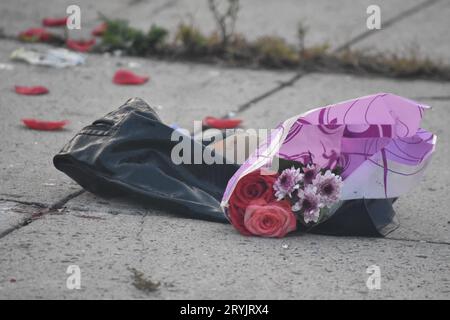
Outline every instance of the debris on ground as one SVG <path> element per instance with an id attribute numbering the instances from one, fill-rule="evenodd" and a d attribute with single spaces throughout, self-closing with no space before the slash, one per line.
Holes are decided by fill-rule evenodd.
<path id="1" fill-rule="evenodd" d="M 122 57 L 123 55 L 123 51 L 118 49 L 119 50 L 114 50 L 112 53 L 114 57 Z"/>
<path id="2" fill-rule="evenodd" d="M 43 183 L 43 186 L 48 186 L 49 187 L 56 186 L 56 183 Z"/>
<path id="3" fill-rule="evenodd" d="M 17 94 L 26 95 L 41 95 L 49 93 L 49 91 L 46 87 L 42 86 L 15 86 L 15 91 Z"/>
<path id="4" fill-rule="evenodd" d="M 12 64 L 4 63 L 0 63 L 0 70 L 5 70 L 10 71 L 14 70 L 14 66 Z"/>
<path id="5" fill-rule="evenodd" d="M 59 130 L 61 129 L 69 123 L 70 122 L 66 120 L 58 121 L 46 121 L 35 119 L 27 118 L 29 119 L 22 119 L 23 124 L 27 127 L 34 130 L 48 131 Z"/>
<path id="6" fill-rule="evenodd" d="M 225 119 L 208 116 L 203 119 L 203 124 L 204 126 L 218 129 L 226 129 L 235 128 L 241 124 L 242 120 L 237 118 L 231 119 L 229 118 Z"/>
<path id="7" fill-rule="evenodd" d="M 125 67 L 133 69 L 138 68 L 142 65 L 141 64 L 137 62 L 131 61 L 127 62 L 119 61 L 115 64 L 119 67 Z"/>
<path id="8" fill-rule="evenodd" d="M 231 111 L 227 113 L 226 118 L 234 118 L 236 116 L 236 112 L 235 111 Z"/>
<path id="9" fill-rule="evenodd" d="M 113 78 L 113 82 L 117 84 L 126 85 L 139 85 L 145 83 L 149 80 L 149 77 L 145 76 L 141 76 L 137 75 L 131 71 L 123 69 L 119 69 L 115 74 Z"/>
<path id="10" fill-rule="evenodd" d="M 23 61 L 33 65 L 37 65 L 48 66 L 52 67 L 61 68 L 80 65 L 85 63 L 86 57 L 78 53 L 72 52 L 66 49 L 60 48 L 54 49 L 50 49 L 44 52 L 40 52 L 35 50 L 31 50 L 20 48 L 11 53 L 10 57 L 12 60 Z"/>
<path id="11" fill-rule="evenodd" d="M 160 282 L 155 282 L 149 279 L 145 278 L 145 275 L 141 272 L 135 269 L 136 268 L 132 268 L 130 269 L 133 274 L 133 278 L 134 280 L 133 285 L 139 290 L 147 292 L 153 292 L 159 289 L 160 285 Z"/>

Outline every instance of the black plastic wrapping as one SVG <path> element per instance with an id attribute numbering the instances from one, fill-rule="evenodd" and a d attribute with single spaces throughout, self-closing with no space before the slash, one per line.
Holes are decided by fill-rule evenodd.
<path id="1" fill-rule="evenodd" d="M 65 173 L 88 191 L 103 197 L 132 197 L 135 201 L 153 205 L 159 208 L 164 208 L 187 217 L 222 222 L 227 222 L 220 207 L 220 202 L 227 183 L 239 166 L 232 164 L 174 164 L 171 159 L 171 150 L 179 142 L 171 140 L 173 129 L 163 124 L 153 109 L 139 98 L 132 98 L 118 109 L 95 121 L 90 125 L 82 129 L 75 137 L 70 140 L 54 158 L 55 167 Z M 311 229 L 310 232 L 333 235 L 356 236 L 379 236 L 384 235 L 396 227 L 393 219 L 395 213 L 392 207 L 392 199 L 359 199 L 346 201 L 330 219 Z M 192 140 L 192 144 L 199 143 Z"/>

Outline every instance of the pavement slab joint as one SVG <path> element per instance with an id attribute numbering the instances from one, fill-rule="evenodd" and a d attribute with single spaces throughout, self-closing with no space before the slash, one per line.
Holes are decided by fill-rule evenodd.
<path id="1" fill-rule="evenodd" d="M 395 16 L 383 22 L 383 29 L 403 20 L 431 6 L 436 4 L 442 0 L 427 0 L 420 3 L 406 10 L 401 12 Z M 343 51 L 347 49 L 352 45 L 369 37 L 373 34 L 372 30 L 368 30 L 364 32 L 338 47 L 334 51 L 334 53 L 338 53 Z"/>
<path id="2" fill-rule="evenodd" d="M 281 91 L 287 87 L 294 85 L 295 83 L 305 75 L 309 74 L 309 71 L 301 71 L 297 73 L 290 79 L 259 95 L 240 105 L 237 109 L 237 113 L 244 111 L 250 108 L 259 102 Z M 427 0 L 401 12 L 394 17 L 384 22 L 383 23 L 383 29 L 385 29 L 404 19 L 405 19 L 437 3 L 442 0 Z M 334 49 L 332 53 L 338 53 L 343 51 L 347 49 L 352 45 L 357 43 L 369 37 L 374 34 L 372 30 L 368 30 L 364 32 L 357 35 L 348 41 Z"/>

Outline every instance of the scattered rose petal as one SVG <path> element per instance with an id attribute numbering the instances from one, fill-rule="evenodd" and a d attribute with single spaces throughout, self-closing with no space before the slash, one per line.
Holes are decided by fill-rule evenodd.
<path id="1" fill-rule="evenodd" d="M 234 128 L 238 126 L 242 121 L 241 119 L 223 119 L 212 117 L 205 117 L 203 120 L 203 124 L 206 126 L 214 128 L 221 129 Z"/>
<path id="2" fill-rule="evenodd" d="M 44 28 L 31 28 L 25 31 L 24 31 L 19 34 L 19 38 L 26 41 L 48 41 L 52 38 L 52 34 L 49 32 Z"/>
<path id="3" fill-rule="evenodd" d="M 106 31 L 108 26 L 106 22 L 103 23 L 97 26 L 93 29 L 92 34 L 94 36 L 102 36 Z"/>
<path id="4" fill-rule="evenodd" d="M 38 95 L 47 94 L 49 91 L 46 87 L 42 86 L 29 86 L 31 87 L 25 86 L 15 86 L 15 92 L 22 95 Z"/>
<path id="5" fill-rule="evenodd" d="M 85 40 L 78 40 L 68 39 L 66 43 L 67 47 L 75 51 L 84 52 L 90 51 L 90 50 L 95 44 L 95 39 Z"/>
<path id="6" fill-rule="evenodd" d="M 36 119 L 21 119 L 24 124 L 24 125 L 31 129 L 36 130 L 47 130 L 45 131 L 53 130 L 57 130 L 61 129 L 70 122 L 66 120 L 60 121 L 44 121 Z"/>
<path id="7" fill-rule="evenodd" d="M 113 78 L 113 82 L 117 84 L 128 85 L 137 85 L 142 84 L 148 81 L 150 77 L 144 76 L 140 76 L 128 70 L 121 69 L 116 72 Z"/>
<path id="8" fill-rule="evenodd" d="M 42 25 L 48 27 L 52 27 L 65 26 L 67 22 L 68 17 L 63 17 L 61 18 L 44 18 L 42 21 Z"/>

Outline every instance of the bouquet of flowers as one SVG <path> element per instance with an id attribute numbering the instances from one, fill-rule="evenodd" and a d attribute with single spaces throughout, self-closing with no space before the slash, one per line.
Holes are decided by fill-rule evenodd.
<path id="1" fill-rule="evenodd" d="M 375 201 L 396 198 L 405 192 L 419 180 L 434 151 L 436 139 L 435 135 L 419 127 L 424 112 L 428 107 L 407 99 L 392 94 L 380 93 L 316 109 L 289 119 L 279 125 L 269 137 L 239 169 L 229 181 L 221 205 L 227 218 L 241 234 L 271 237 L 281 237 L 303 225 L 308 230 L 327 220 L 348 201 L 356 199 L 371 199 Z"/>
<path id="2" fill-rule="evenodd" d="M 282 237 L 292 231 L 296 230 L 298 222 L 306 226 L 316 224 L 327 217 L 333 205 L 338 202 L 343 179 L 339 176 L 338 170 L 321 169 L 313 163 L 306 166 L 301 166 L 284 169 L 280 173 L 267 170 L 257 170 L 247 175 L 240 180 L 230 200 L 228 209 L 230 221 L 243 235 L 256 235 L 270 237 Z"/>
<path id="3" fill-rule="evenodd" d="M 241 234 L 271 237 L 282 237 L 296 229 L 323 234 L 351 236 L 384 236 L 398 226 L 394 219 L 393 201 L 417 184 L 431 159 L 436 143 L 436 136 L 419 125 L 428 106 L 393 94 L 379 93 L 315 109 L 288 119 L 272 130 L 262 143 L 248 144 L 244 152 L 238 148 L 240 140 L 232 135 L 212 146 L 204 141 L 199 142 L 187 132 L 169 127 L 162 122 L 153 108 L 138 98 L 129 99 L 125 104 L 83 128 L 53 159 L 56 168 L 64 172 L 87 190 L 102 196 L 130 196 L 133 200 L 165 207 L 193 218 L 224 222 L 229 221 Z M 217 163 L 196 162 L 196 156 L 220 154 L 221 146 L 226 150 Z M 228 144 L 236 145 L 230 154 L 241 153 L 244 161 L 228 162 Z M 173 154 L 178 154 L 181 148 L 183 156 L 174 161 Z"/>

